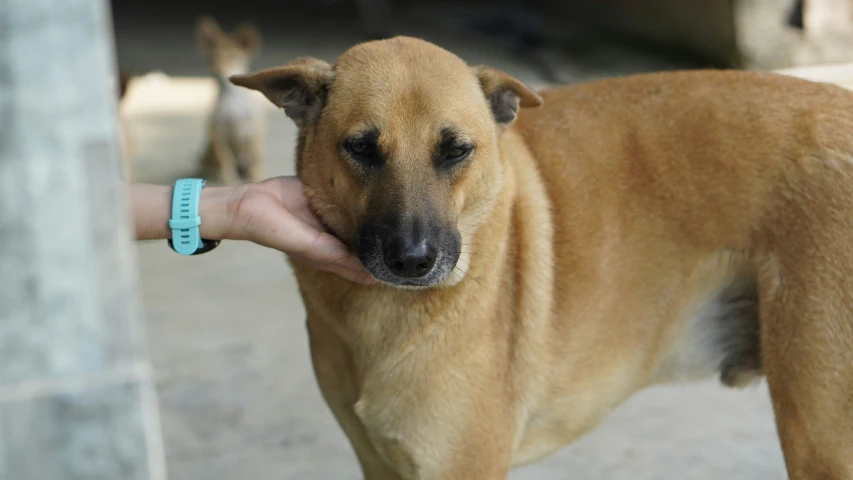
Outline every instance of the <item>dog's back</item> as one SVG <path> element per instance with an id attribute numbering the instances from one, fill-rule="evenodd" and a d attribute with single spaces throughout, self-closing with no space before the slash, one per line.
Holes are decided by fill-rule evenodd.
<path id="1" fill-rule="evenodd" d="M 522 112 L 515 127 L 524 134 L 551 193 L 557 226 L 577 241 L 605 234 L 600 227 L 628 226 L 637 233 L 667 244 L 675 243 L 693 248 L 711 248 L 722 243 L 734 249 L 748 248 L 775 226 L 767 216 L 777 211 L 785 196 L 809 195 L 810 200 L 817 192 L 804 191 L 806 181 L 827 188 L 834 184 L 847 186 L 844 180 L 853 170 L 853 93 L 841 88 L 773 74 L 715 71 L 639 75 L 544 92 L 545 106 Z M 595 207 L 598 214 L 594 224 L 580 206 Z M 646 219 L 642 224 L 631 223 L 636 218 Z"/>

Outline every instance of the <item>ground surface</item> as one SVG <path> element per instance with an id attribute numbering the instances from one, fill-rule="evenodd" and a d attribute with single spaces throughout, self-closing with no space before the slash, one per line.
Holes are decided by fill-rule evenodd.
<path id="1" fill-rule="evenodd" d="M 353 452 L 320 397 L 309 363 L 303 310 L 292 275 L 281 254 L 248 244 L 226 243 L 202 258 L 180 258 L 160 242 L 139 245 L 149 346 L 157 376 L 169 473 L 172 480 L 353 480 L 361 478 Z M 616 411 L 598 430 L 548 460 L 513 472 L 512 480 L 583 479 L 636 480 L 700 480 L 705 479 L 756 480 L 785 478 L 765 386 L 739 391 L 726 390 L 714 383 L 674 388 L 657 388 L 640 394 Z M 137 180 L 164 183 L 191 172 L 203 143 L 205 104 L 203 95 L 196 105 L 185 96 L 181 108 L 146 110 L 140 97 L 130 126 L 136 154 L 133 162 Z M 186 26 L 135 27 L 125 21 L 119 35 L 122 64 L 140 72 L 155 68 L 179 75 L 203 75 L 205 66 L 193 51 L 192 35 Z M 306 53 L 330 59 L 359 38 L 341 30 L 324 37 L 302 24 L 296 30 L 268 36 L 266 52 L 258 66 L 268 66 Z M 531 65 L 502 51 L 499 47 L 441 35 L 444 44 L 472 62 L 492 63 L 534 84 L 542 81 Z M 292 174 L 294 128 L 282 114 L 270 111 L 269 174 Z M 611 52 L 608 61 L 586 66 L 564 59 L 567 70 L 583 78 L 674 66 L 655 58 L 640 59 Z M 149 97 L 150 104 L 179 104 L 174 91 L 165 86 Z"/>

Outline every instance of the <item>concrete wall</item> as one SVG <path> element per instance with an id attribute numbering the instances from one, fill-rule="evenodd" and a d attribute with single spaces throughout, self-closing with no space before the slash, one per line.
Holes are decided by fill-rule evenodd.
<path id="1" fill-rule="evenodd" d="M 161 480 L 165 475 L 155 392 L 145 352 L 137 296 L 137 275 L 118 151 L 111 29 L 105 0 L 0 0 L 0 287 L 0 480 Z"/>

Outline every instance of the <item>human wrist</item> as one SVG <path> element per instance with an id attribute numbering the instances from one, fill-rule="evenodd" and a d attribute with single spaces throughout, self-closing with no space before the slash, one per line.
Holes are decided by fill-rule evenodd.
<path id="1" fill-rule="evenodd" d="M 234 233 L 235 218 L 237 209 L 235 206 L 239 204 L 239 200 L 245 187 L 241 185 L 239 186 L 205 187 L 201 192 L 199 203 L 199 216 L 201 217 L 200 236 L 205 239 L 214 240 L 236 239 Z"/>

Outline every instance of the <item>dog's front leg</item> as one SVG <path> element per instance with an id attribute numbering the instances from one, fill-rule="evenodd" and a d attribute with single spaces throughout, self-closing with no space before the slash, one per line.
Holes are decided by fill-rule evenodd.
<path id="1" fill-rule="evenodd" d="M 324 399 L 351 443 L 359 461 L 365 480 L 406 480 L 390 467 L 380 456 L 374 447 L 363 425 L 354 413 L 353 407 L 357 394 L 354 379 L 353 365 L 350 351 L 337 335 L 327 324 L 317 320 L 311 320 L 310 315 L 307 323 L 312 362 L 317 380 Z"/>
<path id="2" fill-rule="evenodd" d="M 354 448 L 366 480 L 506 480 L 511 458 L 511 430 L 499 392 L 503 385 L 499 382 L 465 383 L 468 388 L 441 388 L 429 392 L 404 390 L 403 395 L 377 394 L 359 382 L 349 348 L 326 322 L 309 319 L 308 328 L 314 370 L 323 396 Z"/>
<path id="3" fill-rule="evenodd" d="M 501 435 L 483 438 L 492 428 L 468 430 L 462 435 L 448 435 L 462 421 L 452 418 L 436 419 L 425 426 L 407 429 L 393 419 L 398 416 L 383 407 L 384 412 L 378 414 L 360 401 L 351 407 L 336 402 L 332 408 L 339 422 L 349 438 L 358 456 L 366 480 L 505 480 L 508 474 L 509 454 L 507 449 L 498 447 L 505 444 Z"/>
<path id="4" fill-rule="evenodd" d="M 432 373 L 432 381 L 421 384 L 411 381 L 416 377 L 409 371 L 404 379 L 383 378 L 378 389 L 370 378 L 363 383 L 358 401 L 353 405 L 352 410 L 375 453 L 404 480 L 506 480 L 512 456 L 512 430 L 507 408 L 498 390 L 504 385 L 497 382 L 480 383 L 465 377 L 465 371 L 456 372 L 464 382 L 436 381 L 440 378 L 449 378 L 448 372 L 440 370 Z M 353 443 L 361 443 L 363 437 L 359 436 Z"/>

